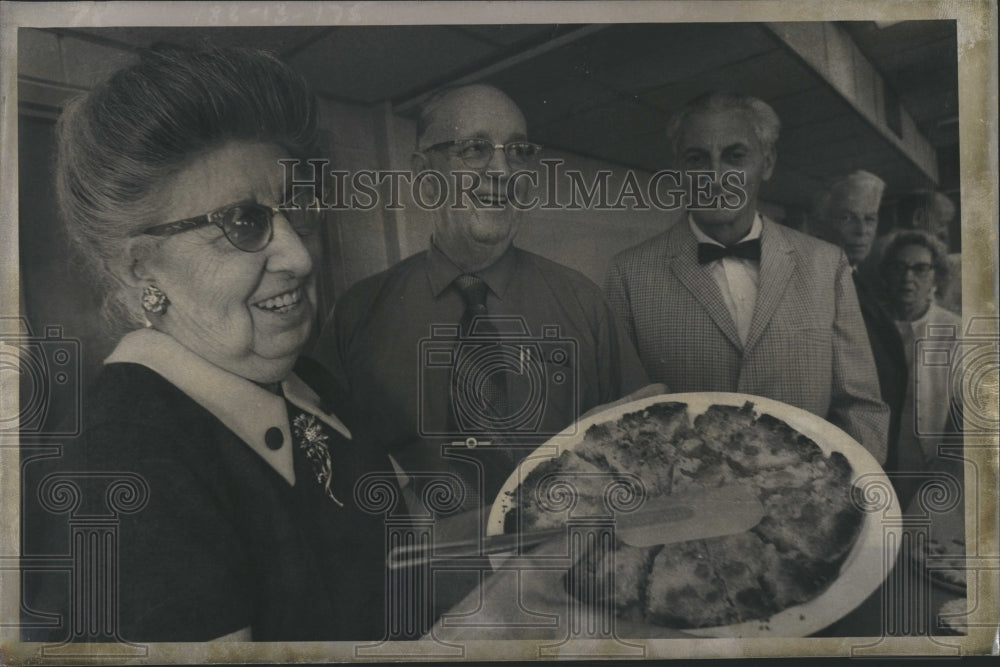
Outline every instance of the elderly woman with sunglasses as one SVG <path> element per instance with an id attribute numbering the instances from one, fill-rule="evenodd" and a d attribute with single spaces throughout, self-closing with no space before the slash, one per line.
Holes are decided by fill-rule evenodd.
<path id="1" fill-rule="evenodd" d="M 901 471 L 922 471 L 937 456 L 936 447 L 945 434 L 956 429 L 956 416 L 959 412 L 952 389 L 954 380 L 961 371 L 955 364 L 957 338 L 961 332 L 961 318 L 937 304 L 934 297 L 938 287 L 948 283 L 947 252 L 939 240 L 922 231 L 903 231 L 896 234 L 886 248 L 880 264 L 881 274 L 887 288 L 889 310 L 902 337 L 910 374 L 901 420 L 898 454 L 898 466 Z M 912 488 L 923 480 L 913 480 Z"/>
<path id="2" fill-rule="evenodd" d="M 316 103 L 301 77 L 272 56 L 245 48 L 200 52 L 154 51 L 69 107 L 59 121 L 57 191 L 72 239 L 96 270 L 112 321 L 127 330 L 89 392 L 78 462 L 87 471 L 137 473 L 149 491 L 147 505 L 135 514 L 123 514 L 118 529 L 118 635 L 132 641 L 198 641 L 223 637 L 256 641 L 376 639 L 383 637 L 385 562 L 382 518 L 365 513 L 355 499 L 355 483 L 367 472 L 393 470 L 372 448 L 355 444 L 339 419 L 320 408 L 318 395 L 299 376 L 318 376 L 315 369 L 293 371 L 315 320 L 319 247 L 317 210 L 285 198 L 282 159 L 315 157 Z"/>

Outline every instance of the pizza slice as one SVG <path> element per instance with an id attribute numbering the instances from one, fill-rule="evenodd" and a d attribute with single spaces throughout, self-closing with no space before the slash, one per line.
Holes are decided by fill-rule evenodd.
<path id="1" fill-rule="evenodd" d="M 639 472 L 647 486 L 647 492 L 651 494 L 666 494 L 672 491 L 672 470 L 677 458 L 678 441 L 691 430 L 686 403 L 666 402 L 652 405 L 640 412 L 627 414 L 621 420 L 624 428 L 629 432 L 629 445 L 623 452 L 621 463 L 625 469 Z"/>
<path id="2" fill-rule="evenodd" d="M 814 560 L 796 552 L 782 553 L 771 544 L 766 544 L 762 556 L 762 571 L 760 580 L 764 592 L 774 603 L 778 611 L 813 599 L 828 586 L 838 576 L 839 568 L 834 564 Z"/>
<path id="3" fill-rule="evenodd" d="M 582 442 L 576 450 L 581 457 L 598 467 L 615 473 L 636 475 L 640 473 L 647 493 L 651 495 L 670 492 L 671 464 L 677 434 L 690 428 L 686 403 L 665 402 L 653 405 L 646 409 L 625 415 L 616 421 L 593 425 L 588 429 Z"/>
<path id="4" fill-rule="evenodd" d="M 592 425 L 586 432 L 584 438 L 574 451 L 583 459 L 602 470 L 612 472 L 633 472 L 629 465 L 628 451 L 632 445 L 628 430 L 622 427 L 620 420 Z"/>
<path id="5" fill-rule="evenodd" d="M 660 547 L 637 548 L 618 541 L 613 549 L 599 549 L 595 544 L 567 573 L 566 586 L 569 593 L 586 603 L 594 605 L 606 605 L 620 616 L 632 616 L 639 621 L 643 612 L 642 596 L 645 590 L 653 557 Z"/>
<path id="6" fill-rule="evenodd" d="M 663 443 L 672 443 L 677 435 L 690 429 L 690 421 L 687 404 L 679 402 L 664 402 L 651 405 L 640 411 L 624 415 L 621 419 L 622 426 L 628 433 L 634 442 L 639 435 L 651 435 Z"/>
<path id="7" fill-rule="evenodd" d="M 672 463 L 673 469 L 671 493 L 678 493 L 692 487 L 698 488 L 717 487 L 734 481 L 736 476 L 720 449 L 713 446 L 697 433 L 692 432 L 685 435 L 678 443 Z"/>
<path id="8" fill-rule="evenodd" d="M 544 461 L 528 474 L 517 490 L 514 507 L 505 518 L 505 532 L 513 532 L 517 529 L 518 511 L 520 514 L 521 530 L 553 528 L 565 524 L 571 511 L 576 516 L 604 514 L 606 510 L 604 500 L 605 490 L 612 479 L 606 471 L 577 455 L 576 451 L 568 450 L 555 459 Z M 568 494 L 575 495 L 576 501 L 571 510 L 563 509 Z"/>
<path id="9" fill-rule="evenodd" d="M 753 408 L 753 403 L 748 401 L 741 407 L 722 405 L 712 405 L 703 413 L 695 418 L 694 427 L 709 446 L 719 451 L 725 451 L 733 436 L 753 424 L 756 415 Z"/>
<path id="10" fill-rule="evenodd" d="M 735 469 L 748 475 L 765 470 L 780 469 L 814 461 L 823 457 L 822 451 L 816 443 L 802 435 L 782 421 L 764 413 L 750 425 L 733 435 L 725 452 Z"/>
<path id="11" fill-rule="evenodd" d="M 774 544 L 779 551 L 799 553 L 810 559 L 825 563 L 839 562 L 850 550 L 862 522 L 862 513 L 851 501 L 849 488 L 826 479 L 817 479 L 801 487 L 760 492 L 766 515 L 754 530 L 764 539 Z"/>
<path id="12" fill-rule="evenodd" d="M 730 624 L 737 620 L 737 614 L 729 604 L 724 583 L 714 570 L 702 541 L 692 541 L 666 545 L 654 558 L 646 589 L 647 614 L 653 623 L 678 628 L 710 627 Z"/>
<path id="13" fill-rule="evenodd" d="M 757 534 L 749 531 L 743 533 L 709 539 L 704 541 L 709 560 L 718 577 L 723 581 L 729 602 L 735 611 L 740 621 L 756 619 L 764 619 L 780 609 L 762 585 L 762 577 L 766 569 L 768 545 L 763 542 Z"/>
<path id="14" fill-rule="evenodd" d="M 752 482 L 761 492 L 775 492 L 789 488 L 800 488 L 810 483 L 822 474 L 822 470 L 817 468 L 816 464 L 801 462 L 782 468 L 759 471 L 751 476 Z"/>

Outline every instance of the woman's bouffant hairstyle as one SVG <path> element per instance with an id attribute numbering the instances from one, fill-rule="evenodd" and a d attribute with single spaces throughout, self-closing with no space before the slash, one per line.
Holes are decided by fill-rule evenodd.
<path id="1" fill-rule="evenodd" d="M 112 331 L 119 332 L 143 325 L 141 309 L 125 300 L 127 286 L 122 277 L 128 269 L 125 248 L 130 232 L 164 220 L 155 220 L 156 192 L 166 179 L 182 170 L 192 158 L 234 139 L 278 144 L 296 158 L 314 157 L 317 140 L 316 100 L 302 77 L 271 54 L 247 48 L 222 48 L 194 51 L 171 48 L 146 51 L 138 64 L 115 73 L 111 78 L 68 105 L 57 124 L 56 192 L 71 241 L 84 259 L 104 297 L 104 317 Z"/>
<path id="2" fill-rule="evenodd" d="M 914 230 L 896 232 L 882 254 L 880 265 L 883 280 L 888 284 L 889 272 L 888 265 L 895 260 L 897 254 L 904 246 L 915 245 L 927 248 L 931 255 L 934 269 L 935 283 L 939 293 L 947 286 L 949 278 L 948 255 L 947 250 L 943 244 L 935 237 L 926 232 Z"/>

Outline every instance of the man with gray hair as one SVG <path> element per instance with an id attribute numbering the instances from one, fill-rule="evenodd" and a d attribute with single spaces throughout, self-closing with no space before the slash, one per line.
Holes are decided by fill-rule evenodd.
<path id="1" fill-rule="evenodd" d="M 780 120 L 768 104 L 750 96 L 718 92 L 703 95 L 680 109 L 667 125 L 676 164 L 688 187 L 688 217 L 660 235 L 617 255 L 608 272 L 607 291 L 637 348 L 651 381 L 665 383 L 674 391 L 725 391 L 764 396 L 800 407 L 831 421 L 863 444 L 880 462 L 885 460 L 889 410 L 880 398 L 878 380 L 847 257 L 840 248 L 774 223 L 757 212 L 758 192 L 774 171 Z"/>
<path id="2" fill-rule="evenodd" d="M 526 120 L 515 102 L 493 86 L 477 84 L 444 90 L 426 102 L 418 122 L 416 151 L 412 155 L 413 171 L 441 176 L 420 182 L 426 188 L 453 187 L 459 177 L 471 184 L 466 201 L 437 207 L 430 247 L 352 286 L 339 300 L 312 353 L 335 375 L 351 406 L 352 427 L 385 448 L 418 488 L 443 472 L 458 476 L 463 481 L 467 508 L 490 505 L 519 460 L 536 445 L 574 422 L 585 412 L 649 385 L 636 353 L 600 289 L 580 273 L 513 245 L 522 214 L 508 199 L 509 189 L 526 187 L 525 179 L 511 178 L 540 148 L 528 142 Z M 428 193 L 427 201 L 434 201 L 438 193 Z M 526 192 L 513 192 L 524 202 Z"/>
<path id="3" fill-rule="evenodd" d="M 809 223 L 809 231 L 816 236 L 842 247 L 852 266 L 852 275 L 877 369 L 881 396 L 891 410 L 886 469 L 896 469 L 896 448 L 900 426 L 900 419 L 907 388 L 907 363 L 902 339 L 892 319 L 879 303 L 877 289 L 857 270 L 871 252 L 879 220 L 879 210 L 885 184 L 878 176 L 863 170 L 857 170 L 830 183 L 817 197 Z"/>
<path id="4" fill-rule="evenodd" d="M 878 176 L 863 170 L 858 170 L 836 179 L 821 191 L 814 204 L 808 230 L 818 237 L 840 246 L 845 252 L 852 266 L 857 266 L 866 259 L 872 248 L 879 222 L 879 209 L 885 184 Z"/>

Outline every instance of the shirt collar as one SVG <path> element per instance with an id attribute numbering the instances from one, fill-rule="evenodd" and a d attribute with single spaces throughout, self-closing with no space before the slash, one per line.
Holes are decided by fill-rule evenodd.
<path id="1" fill-rule="evenodd" d="M 688 223 L 698 243 L 707 243 L 725 247 L 723 244 L 710 237 L 703 232 L 694 221 L 689 212 L 688 217 Z M 751 228 L 747 234 L 736 243 L 739 243 L 760 238 L 762 233 L 762 222 L 759 212 L 755 212 L 755 216 Z"/>
<path id="2" fill-rule="evenodd" d="M 325 413 L 320 409 L 318 395 L 293 372 L 281 383 L 284 398 L 272 393 L 248 380 L 223 370 L 195 354 L 167 334 L 151 329 L 141 329 L 125 335 L 104 363 L 136 363 L 155 371 L 215 416 L 273 468 L 290 484 L 295 484 L 291 435 L 285 399 L 304 411 L 315 416 L 347 438 L 351 438 L 351 433 L 335 415 Z M 283 446 L 275 451 L 265 445 L 265 435 L 271 427 L 281 430 Z"/>
<path id="3" fill-rule="evenodd" d="M 444 252 L 439 249 L 432 239 L 427 255 L 427 272 L 433 294 L 436 298 L 447 289 L 457 277 L 465 273 Z M 481 278 L 498 298 L 503 298 L 515 270 L 516 258 L 513 243 L 498 260 L 489 266 L 474 273 L 477 277 Z"/>

